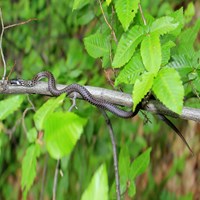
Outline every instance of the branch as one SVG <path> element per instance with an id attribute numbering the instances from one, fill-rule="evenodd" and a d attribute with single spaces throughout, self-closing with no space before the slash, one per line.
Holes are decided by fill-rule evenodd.
<path id="1" fill-rule="evenodd" d="M 85 86 L 94 97 L 98 99 L 103 99 L 111 103 L 122 106 L 131 107 L 133 106 L 132 97 L 131 95 L 126 93 L 110 90 L 103 88 L 89 86 Z M 200 109 L 185 107 L 183 108 L 181 116 L 173 112 L 166 108 L 163 104 L 156 100 L 150 100 L 147 104 L 144 109 L 152 113 L 157 113 L 162 114 L 173 117 L 174 118 L 178 118 L 188 120 L 192 120 L 198 122 L 200 122 Z M 48 90 L 48 84 L 45 82 L 39 82 L 36 86 L 32 87 L 17 86 L 5 85 L 6 81 L 4 84 L 1 80 L 0 83 L 0 94 L 27 94 L 25 93 L 32 94 L 38 94 L 52 96 L 50 92 Z M 57 84 L 57 89 L 61 89 L 67 86 L 68 85 L 63 85 Z M 77 98 L 81 98 L 82 97 L 78 94 L 77 93 Z M 74 97 L 73 93 L 68 97 Z"/>

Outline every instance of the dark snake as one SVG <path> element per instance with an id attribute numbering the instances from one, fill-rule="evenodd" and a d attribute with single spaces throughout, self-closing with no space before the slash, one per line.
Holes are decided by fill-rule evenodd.
<path id="1" fill-rule="evenodd" d="M 102 99 L 100 100 L 93 97 L 92 95 L 85 87 L 78 84 L 73 84 L 69 85 L 62 89 L 58 90 L 56 87 L 56 82 L 54 77 L 52 73 L 48 71 L 42 71 L 44 72 L 40 72 L 34 76 L 32 80 L 24 80 L 20 79 L 10 80 L 10 84 L 12 85 L 16 85 L 28 87 L 32 87 L 36 85 L 41 79 L 46 78 L 48 79 L 48 88 L 50 92 L 53 96 L 58 96 L 62 94 L 62 93 L 66 93 L 68 95 L 74 92 L 76 92 L 80 94 L 84 100 L 88 101 L 91 104 L 97 107 L 108 111 L 119 117 L 124 118 L 131 118 L 135 116 L 139 111 L 141 107 L 141 103 L 140 105 L 139 103 L 134 112 L 132 111 L 126 111 L 119 108 L 111 103 L 107 101 Z"/>
<path id="2" fill-rule="evenodd" d="M 142 107 L 142 102 L 137 105 L 135 111 L 126 111 L 119 108 L 113 104 L 105 100 L 101 99 L 101 100 L 97 99 L 94 97 L 92 95 L 85 87 L 78 84 L 73 84 L 69 85 L 62 89 L 58 90 L 56 87 L 56 82 L 54 77 L 52 73 L 48 71 L 42 71 L 44 72 L 40 72 L 34 76 L 32 80 L 25 80 L 19 79 L 9 80 L 9 84 L 14 85 L 29 87 L 32 87 L 36 85 L 41 79 L 46 78 L 48 79 L 48 89 L 53 96 L 58 96 L 64 93 L 68 95 L 74 92 L 76 92 L 80 94 L 84 100 L 88 101 L 91 104 L 101 109 L 107 110 L 108 111 L 119 117 L 124 118 L 131 118 L 138 114 L 139 111 Z M 190 147 L 185 139 L 181 133 L 171 121 L 163 115 L 161 114 L 157 114 L 159 118 L 163 121 L 175 131 L 186 145 L 191 152 L 193 155 L 193 153 Z"/>

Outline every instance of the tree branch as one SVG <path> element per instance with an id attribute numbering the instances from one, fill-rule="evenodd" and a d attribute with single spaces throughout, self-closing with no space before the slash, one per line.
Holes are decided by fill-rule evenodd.
<path id="1" fill-rule="evenodd" d="M 152 113 L 157 113 L 162 114 L 173 117 L 174 118 L 179 118 L 187 120 L 192 120 L 198 122 L 200 122 L 200 109 L 185 107 L 183 108 L 181 116 L 173 112 L 166 108 L 163 104 L 156 100 L 150 100 L 147 104 L 144 109 Z M 103 88 L 89 86 L 85 86 L 94 97 L 98 99 L 103 99 L 111 103 L 122 106 L 131 107 L 132 107 L 133 104 L 131 95 L 126 93 L 110 90 Z M 15 86 L 9 85 L 5 85 L 6 83 L 5 81 L 4 85 L 2 81 L 1 80 L 0 83 L 0 94 L 27 94 L 25 93 L 32 94 L 38 94 L 52 96 L 48 89 L 48 84 L 45 82 L 40 82 L 36 85 L 33 87 Z M 57 84 L 57 89 L 61 89 L 67 86 L 65 85 Z M 82 97 L 78 94 L 77 93 L 77 98 L 81 98 Z M 73 93 L 68 97 L 74 97 Z"/>

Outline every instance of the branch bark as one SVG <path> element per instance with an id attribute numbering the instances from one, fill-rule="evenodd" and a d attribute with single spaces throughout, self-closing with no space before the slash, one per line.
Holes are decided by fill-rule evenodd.
<path id="1" fill-rule="evenodd" d="M 103 99 L 111 103 L 121 106 L 132 107 L 133 105 L 132 96 L 129 94 L 121 92 L 111 90 L 103 88 L 89 86 L 85 86 L 94 97 L 98 99 Z M 156 100 L 150 100 L 147 104 L 144 109 L 152 113 L 157 113 L 162 114 L 173 117 L 174 118 L 178 118 L 188 120 L 192 120 L 198 122 L 200 122 L 200 109 L 192 108 L 188 107 L 184 107 L 181 115 L 179 115 L 173 112 L 166 108 L 163 104 Z M 36 85 L 33 87 L 16 86 L 8 85 L 6 81 L 4 83 L 0 80 L 0 94 L 27 94 L 25 93 L 32 94 L 38 94 L 52 96 L 48 89 L 48 84 L 45 82 L 40 82 Z M 57 84 L 57 89 L 61 89 L 67 86 L 68 85 L 65 85 Z M 77 98 L 81 98 L 82 97 L 78 94 L 77 93 Z M 73 93 L 72 95 L 69 95 L 69 97 L 73 97 Z"/>

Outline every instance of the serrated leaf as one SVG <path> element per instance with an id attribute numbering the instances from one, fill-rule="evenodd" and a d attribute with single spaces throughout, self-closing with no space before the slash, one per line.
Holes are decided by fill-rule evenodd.
<path id="1" fill-rule="evenodd" d="M 58 159 L 70 154 L 81 135 L 83 131 L 83 127 L 86 123 L 86 119 L 82 118 L 77 115 L 73 113 L 67 112 L 69 113 L 55 112 L 57 113 L 53 113 L 49 114 L 44 123 L 44 132 L 45 130 L 44 138 L 46 145 L 48 151 L 53 158 Z"/>
<path id="2" fill-rule="evenodd" d="M 178 46 L 178 54 L 184 54 L 189 56 L 192 57 L 194 56 L 194 47 L 193 47 L 195 40 L 196 39 L 200 29 L 200 19 L 198 20 L 197 20 L 194 26 L 185 30 L 180 34 L 178 40 L 179 38 L 179 42 L 180 44 Z"/>
<path id="3" fill-rule="evenodd" d="M 150 156 L 151 148 L 148 148 L 148 149 L 135 159 L 131 165 L 130 170 L 130 176 L 133 180 L 134 179 L 145 171 L 149 164 L 150 160 Z"/>
<path id="4" fill-rule="evenodd" d="M 153 88 L 152 88 L 154 93 L 159 100 L 167 107 L 171 110 L 179 114 L 181 114 L 182 109 L 183 105 L 184 90 L 180 77 L 178 73 L 175 69 L 171 68 L 162 68 L 164 69 L 160 70 L 155 80 L 154 81 Z"/>
<path id="5" fill-rule="evenodd" d="M 138 2 L 139 4 L 140 0 L 117 0 L 115 4 L 116 11 L 118 18 L 122 25 L 125 31 L 129 30 L 128 29 L 128 28 L 133 20 L 133 19 L 135 16 L 138 10 Z"/>
<path id="6" fill-rule="evenodd" d="M 175 11 L 176 12 L 172 12 L 169 16 L 169 17 L 173 17 L 174 19 L 174 23 L 178 23 L 179 24 L 176 29 L 175 28 L 172 32 L 171 30 L 170 33 L 171 34 L 175 36 L 179 35 L 181 31 L 182 27 L 183 29 L 184 23 L 183 8 L 182 6 L 180 9 Z"/>
<path id="7" fill-rule="evenodd" d="M 43 125 L 45 120 L 47 116 L 51 113 L 58 107 L 61 105 L 66 95 L 67 94 L 63 94 L 58 97 L 49 99 L 49 100 L 40 107 L 34 115 L 33 120 L 34 118 L 35 125 L 38 130 L 42 130 L 43 129 Z"/>
<path id="8" fill-rule="evenodd" d="M 133 109 L 134 111 L 137 105 L 144 97 L 149 91 L 151 88 L 153 84 L 154 74 L 149 72 L 146 72 L 148 73 L 144 73 L 140 78 L 142 79 L 137 79 L 134 86 L 132 96 L 134 104 L 133 105 Z"/>
<path id="9" fill-rule="evenodd" d="M 84 44 L 87 51 L 89 55 L 95 58 L 103 57 L 105 55 L 109 54 L 109 49 L 110 49 L 108 37 L 105 35 L 98 33 L 91 35 L 85 38 L 84 39 Z"/>
<path id="10" fill-rule="evenodd" d="M 162 17 L 155 20 L 152 24 L 150 28 L 150 32 L 155 34 L 162 35 L 170 32 L 177 28 L 179 24 L 178 22 L 174 22 L 174 18 L 173 17 L 165 16 L 166 17 Z"/>
<path id="11" fill-rule="evenodd" d="M 193 66 L 191 58 L 190 58 L 187 56 L 183 54 L 181 55 L 173 55 L 172 57 L 172 61 L 166 65 L 168 66 L 166 67 L 170 67 L 176 69 L 179 73 L 183 82 L 188 81 L 188 77 L 189 73 L 190 73 L 194 70 L 194 66 Z"/>
<path id="12" fill-rule="evenodd" d="M 4 120 L 5 119 L 11 114 L 15 112 L 21 105 L 24 99 L 24 96 L 20 95 L 15 95 L 17 96 L 13 96 L 6 99 L 5 100 L 1 100 L 0 103 L 0 120 Z"/>
<path id="13" fill-rule="evenodd" d="M 108 200 L 108 181 L 106 168 L 105 164 L 104 164 L 100 166 L 93 176 L 91 181 L 90 182 L 89 186 L 87 188 L 84 192 L 81 198 L 81 200 Z"/>
<path id="14" fill-rule="evenodd" d="M 27 193 L 32 185 L 34 180 L 36 176 L 36 170 L 37 158 L 40 154 L 40 148 L 39 144 L 33 144 L 27 148 L 25 157 L 23 158 L 22 165 L 22 175 L 21 186 L 23 191 L 23 195 L 24 199 L 26 199 Z"/>
<path id="15" fill-rule="evenodd" d="M 137 25 L 133 27 L 127 32 L 122 35 L 119 41 L 116 51 L 112 65 L 114 68 L 118 68 L 121 67 L 129 61 L 133 55 L 137 46 L 141 41 L 143 37 L 144 31 L 143 27 Z"/>
<path id="16" fill-rule="evenodd" d="M 161 45 L 161 51 L 162 57 L 161 66 L 165 66 L 168 62 L 170 58 L 171 54 L 170 56 L 170 49 L 175 46 L 175 43 L 171 41 L 169 41 Z"/>
<path id="17" fill-rule="evenodd" d="M 154 73 L 156 76 L 156 74 L 159 70 L 161 66 L 161 62 L 162 58 L 161 53 L 161 46 L 159 36 L 158 34 L 148 34 L 143 40 L 141 44 L 141 54 L 144 65 L 147 71 Z"/>
<path id="18" fill-rule="evenodd" d="M 145 70 L 144 66 L 142 62 L 142 58 L 141 58 L 140 54 L 136 54 L 136 55 L 131 58 L 131 59 L 124 67 L 120 72 L 115 81 L 115 85 L 118 85 L 122 83 L 130 84 L 134 84 L 137 79 L 141 73 L 143 73 Z"/>

